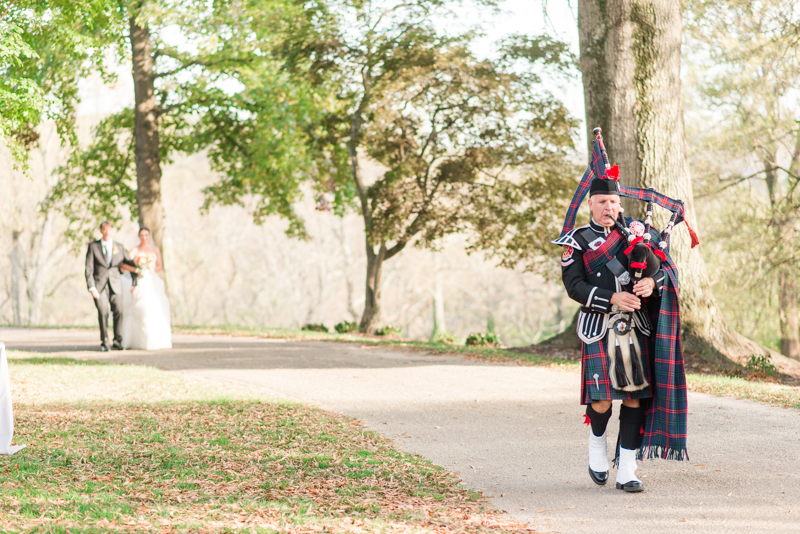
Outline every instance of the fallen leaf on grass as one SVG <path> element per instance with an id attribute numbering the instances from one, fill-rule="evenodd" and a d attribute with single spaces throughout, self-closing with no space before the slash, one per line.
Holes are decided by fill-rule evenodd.
<path id="1" fill-rule="evenodd" d="M 26 492 L 19 502 L 8 500 L 0 504 L 2 531 L 17 530 L 31 521 L 19 509 L 32 506 L 39 511 L 38 524 L 44 529 L 80 530 L 123 531 L 176 531 L 188 524 L 198 524 L 208 531 L 257 528 L 281 532 L 411 532 L 481 532 L 487 529 L 505 532 L 531 532 L 529 528 L 484 509 L 486 502 L 458 486 L 456 477 L 418 457 L 395 450 L 388 441 L 345 418 L 301 406 L 248 401 L 151 404 L 17 405 L 18 420 L 17 433 L 31 443 L 31 452 L 16 464 L 24 467 L 0 481 L 1 490 L 24 487 Z"/>

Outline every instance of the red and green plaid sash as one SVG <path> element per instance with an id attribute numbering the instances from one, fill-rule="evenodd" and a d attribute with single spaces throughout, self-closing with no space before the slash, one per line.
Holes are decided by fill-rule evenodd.
<path id="1" fill-rule="evenodd" d="M 661 264 L 668 278 L 662 290 L 661 305 L 656 325 L 653 379 L 653 397 L 648 407 L 643 440 L 638 455 L 640 459 L 663 458 L 661 459 L 689 460 L 687 448 L 687 394 L 680 329 L 679 294 L 678 269 L 668 255 L 666 261 Z"/>
<path id="2" fill-rule="evenodd" d="M 626 242 L 619 229 L 615 228 L 605 240 L 605 242 L 596 249 L 589 249 L 583 255 L 584 265 L 587 273 L 591 275 L 599 271 L 609 261 L 617 254 L 619 250 Z"/>
<path id="3" fill-rule="evenodd" d="M 687 395 L 680 330 L 680 318 L 678 294 L 678 271 L 667 250 L 666 261 L 662 262 L 662 268 L 667 276 L 661 295 L 661 305 L 656 323 L 653 359 L 653 397 L 648 407 L 643 439 L 638 454 L 639 459 L 661 458 L 665 459 L 688 460 L 687 443 Z M 594 274 L 604 267 L 627 242 L 616 228 L 596 250 L 587 250 L 583 256 L 584 265 L 588 274 Z M 652 231 L 654 243 L 658 244 L 660 237 L 657 231 Z"/>

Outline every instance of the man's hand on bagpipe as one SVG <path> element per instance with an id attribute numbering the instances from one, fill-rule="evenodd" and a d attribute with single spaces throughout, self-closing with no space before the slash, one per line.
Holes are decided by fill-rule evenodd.
<path id="1" fill-rule="evenodd" d="M 613 294 L 611 298 L 611 303 L 621 309 L 628 312 L 632 312 L 641 308 L 641 301 L 639 297 L 626 291 L 622 291 Z"/>
<path id="2" fill-rule="evenodd" d="M 650 277 L 646 277 L 634 283 L 633 290 L 633 294 L 641 298 L 646 298 L 652 295 L 652 294 L 655 289 L 655 281 Z"/>

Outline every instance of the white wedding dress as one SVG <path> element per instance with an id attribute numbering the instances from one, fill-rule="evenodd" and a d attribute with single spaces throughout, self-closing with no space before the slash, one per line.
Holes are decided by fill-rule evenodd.
<path id="1" fill-rule="evenodd" d="M 123 291 L 122 347 L 126 349 L 155 350 L 172 348 L 170 304 L 165 292 L 165 284 L 158 274 L 151 269 L 145 269 L 138 277 L 136 293 L 131 293 L 132 280 L 131 273 L 125 272 L 122 277 Z"/>

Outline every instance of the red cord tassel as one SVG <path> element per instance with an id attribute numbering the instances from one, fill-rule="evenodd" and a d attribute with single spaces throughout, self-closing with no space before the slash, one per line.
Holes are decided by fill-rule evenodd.
<path id="1" fill-rule="evenodd" d="M 699 239 L 697 235 L 693 229 L 689 226 L 688 221 L 684 221 L 686 225 L 690 235 L 691 241 L 691 248 L 693 248 L 700 244 Z"/>

